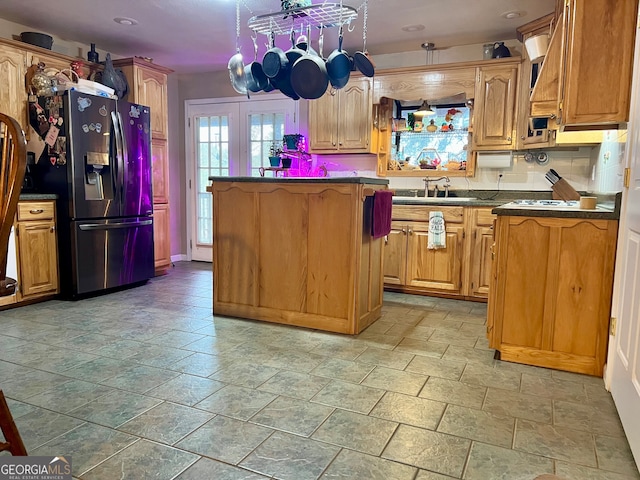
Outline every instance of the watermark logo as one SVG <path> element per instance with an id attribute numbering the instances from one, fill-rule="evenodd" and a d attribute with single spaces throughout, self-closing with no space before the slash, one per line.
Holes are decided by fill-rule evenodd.
<path id="1" fill-rule="evenodd" d="M 55 456 L 0 456 L 0 480 L 72 480 L 72 468 L 71 457 Z"/>

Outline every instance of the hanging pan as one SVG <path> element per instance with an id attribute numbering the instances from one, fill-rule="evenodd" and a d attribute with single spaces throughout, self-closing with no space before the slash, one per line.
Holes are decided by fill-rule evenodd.
<path id="1" fill-rule="evenodd" d="M 252 92 L 259 92 L 267 88 L 269 84 L 268 79 L 264 72 L 261 64 L 257 60 L 258 46 L 255 32 L 252 38 L 254 47 L 254 61 L 250 64 L 244 67 L 244 72 L 246 79 L 247 88 Z"/>
<path id="2" fill-rule="evenodd" d="M 272 79 L 284 76 L 289 66 L 289 62 L 283 50 L 276 46 L 275 45 L 275 34 L 271 31 L 270 38 L 270 47 L 265 54 L 263 58 L 262 65 L 263 71 L 268 78 Z"/>
<path id="3" fill-rule="evenodd" d="M 346 51 L 342 50 L 343 36 L 343 28 L 340 24 L 339 32 L 338 48 L 331 53 L 327 59 L 326 64 L 329 80 L 333 88 L 340 89 L 346 86 L 350 77 L 351 67 L 351 61 Z"/>
<path id="4" fill-rule="evenodd" d="M 354 63 L 357 69 L 364 75 L 368 77 L 373 77 L 375 72 L 375 66 L 366 49 L 366 36 L 367 30 L 368 8 L 368 0 L 364 0 L 363 27 L 363 50 L 359 51 L 354 54 Z"/>
<path id="5" fill-rule="evenodd" d="M 307 52 L 294 63 L 291 72 L 291 84 L 294 90 L 301 98 L 310 99 L 315 99 L 319 98 L 326 92 L 329 82 L 325 62 L 321 57 L 311 53 L 311 44 L 310 25 L 307 34 Z"/>

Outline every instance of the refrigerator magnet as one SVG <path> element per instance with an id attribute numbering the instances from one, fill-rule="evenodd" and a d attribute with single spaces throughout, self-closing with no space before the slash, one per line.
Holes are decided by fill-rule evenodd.
<path id="1" fill-rule="evenodd" d="M 51 125 L 45 137 L 45 143 L 50 146 L 52 147 L 55 145 L 60 129 L 54 125 Z"/>
<path id="2" fill-rule="evenodd" d="M 92 104 L 91 99 L 83 97 L 79 97 L 77 101 L 79 111 L 83 111 Z"/>
<path id="3" fill-rule="evenodd" d="M 95 130 L 97 133 L 101 133 L 102 125 L 101 123 L 96 123 L 95 126 Z"/>
<path id="4" fill-rule="evenodd" d="M 88 133 L 89 131 L 89 126 L 87 124 L 83 124 L 82 127 L 82 131 L 83 129 L 84 133 Z"/>
<path id="5" fill-rule="evenodd" d="M 106 117 L 108 113 L 106 108 L 103 104 L 103 106 L 101 106 L 99 110 L 99 114 L 104 117 Z"/>

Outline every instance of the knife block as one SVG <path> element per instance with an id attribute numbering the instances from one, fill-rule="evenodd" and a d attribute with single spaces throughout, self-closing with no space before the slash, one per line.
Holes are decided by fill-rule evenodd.
<path id="1" fill-rule="evenodd" d="M 578 200 L 580 199 L 580 195 L 565 179 L 561 178 L 551 187 L 555 195 L 560 199 L 565 201 Z"/>

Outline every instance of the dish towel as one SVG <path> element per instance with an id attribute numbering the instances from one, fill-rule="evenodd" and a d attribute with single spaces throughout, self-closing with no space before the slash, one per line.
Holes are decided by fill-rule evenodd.
<path id="1" fill-rule="evenodd" d="M 446 248 L 446 238 L 445 223 L 442 211 L 432 211 L 429 215 L 428 242 L 427 249 L 435 249 Z"/>
<path id="2" fill-rule="evenodd" d="M 391 229 L 391 221 L 392 203 L 393 191 L 387 190 L 379 190 L 374 192 L 372 215 L 372 221 L 371 234 L 374 239 L 382 237 L 389 234 Z"/>

